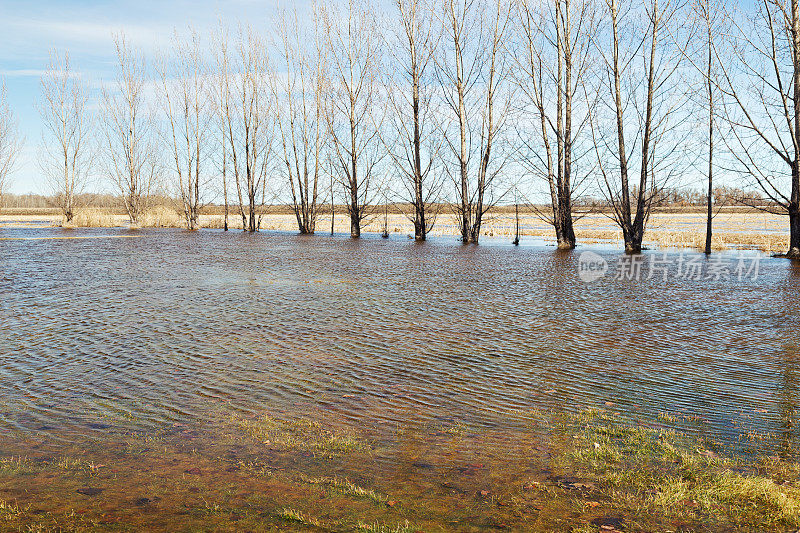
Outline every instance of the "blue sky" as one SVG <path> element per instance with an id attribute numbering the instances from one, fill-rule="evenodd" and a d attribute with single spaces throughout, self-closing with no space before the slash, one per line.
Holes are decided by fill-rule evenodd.
<path id="1" fill-rule="evenodd" d="M 168 49 L 174 30 L 184 30 L 191 25 L 202 34 L 214 32 L 220 19 L 232 26 L 242 21 L 268 32 L 273 26 L 280 8 L 297 9 L 302 20 L 308 12 L 311 0 L 25 0 L 0 0 L 0 76 L 6 83 L 10 104 L 19 121 L 26 143 L 11 182 L 10 192 L 17 193 L 33 192 L 50 193 L 39 173 L 37 158 L 41 142 L 41 121 L 36 107 L 40 91 L 40 76 L 47 67 L 51 50 L 69 51 L 73 69 L 88 78 L 95 88 L 113 77 L 115 61 L 113 38 L 115 32 L 124 31 L 132 46 L 152 58 L 158 50 Z M 752 9 L 755 0 L 732 0 L 742 7 Z M 378 0 L 377 5 L 387 9 L 389 0 Z M 93 185 L 89 189 L 102 189 L 103 185 Z"/>
<path id="2" fill-rule="evenodd" d="M 133 46 L 151 56 L 159 49 L 168 48 L 174 29 L 182 30 L 191 25 L 201 32 L 214 30 L 220 18 L 232 25 L 242 20 L 264 29 L 271 24 L 278 9 L 278 0 L 63 0 L 0 0 L 0 74 L 6 83 L 10 104 L 19 121 L 21 130 L 26 139 L 24 152 L 12 177 L 10 192 L 47 192 L 38 174 L 36 155 L 41 141 L 40 120 L 36 106 L 39 95 L 40 74 L 47 68 L 50 51 L 55 48 L 70 51 L 73 70 L 80 72 L 98 86 L 113 75 L 114 53 L 112 33 L 123 30 Z M 310 0 L 280 2 L 280 8 L 296 8 L 301 14 L 307 10 Z"/>

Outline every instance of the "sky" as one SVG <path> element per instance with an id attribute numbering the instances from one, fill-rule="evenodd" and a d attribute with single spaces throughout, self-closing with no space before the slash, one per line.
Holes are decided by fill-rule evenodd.
<path id="1" fill-rule="evenodd" d="M 123 31 L 134 49 L 152 59 L 159 50 L 169 50 L 174 31 L 185 31 L 190 25 L 202 35 L 214 32 L 220 20 L 231 26 L 243 21 L 270 33 L 281 9 L 296 9 L 302 21 L 307 20 L 311 0 L 0 0 L 0 78 L 6 85 L 10 105 L 18 120 L 25 143 L 10 185 L 10 193 L 50 193 L 39 169 L 38 160 L 42 139 L 42 126 L 37 106 L 40 96 L 40 77 L 47 68 L 51 51 L 69 51 L 73 70 L 88 79 L 92 87 L 97 89 L 114 78 L 115 59 L 113 34 Z M 741 7 L 752 7 L 753 0 L 738 0 Z M 108 190 L 107 186 L 98 183 L 86 189 Z M 389 0 L 378 0 L 378 6 L 388 9 Z"/>
<path id="2" fill-rule="evenodd" d="M 92 86 L 97 87 L 112 78 L 115 60 L 113 34 L 123 30 L 133 47 L 151 57 L 160 49 L 167 49 L 175 30 L 182 31 L 190 25 L 201 33 L 214 31 L 220 19 L 233 26 L 240 21 L 250 23 L 257 27 L 268 27 L 275 19 L 279 8 L 296 9 L 300 15 L 307 11 L 310 0 L 291 1 L 263 0 L 0 0 L 0 77 L 5 81 L 10 105 L 18 120 L 25 144 L 10 186 L 11 193 L 48 193 L 46 185 L 40 176 L 36 159 L 41 143 L 41 122 L 37 108 L 40 92 L 40 76 L 47 68 L 50 52 L 55 49 L 69 51 L 73 70 L 88 78 Z"/>

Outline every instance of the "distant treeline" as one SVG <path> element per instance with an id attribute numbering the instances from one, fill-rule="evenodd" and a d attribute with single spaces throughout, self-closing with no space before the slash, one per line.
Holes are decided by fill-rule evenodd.
<path id="1" fill-rule="evenodd" d="M 660 191 L 654 202 L 654 209 L 665 209 L 699 207 L 707 206 L 707 192 L 691 189 L 671 188 Z M 769 206 L 769 202 L 765 200 L 756 192 L 733 187 L 721 186 L 713 189 L 713 205 L 720 207 L 741 207 L 748 211 L 754 206 Z M 2 208 L 7 211 L 24 210 L 60 210 L 60 196 L 28 193 L 28 194 L 4 194 Z M 112 212 L 125 213 L 125 206 L 123 198 L 112 194 L 85 193 L 75 195 L 74 202 L 77 208 L 93 208 L 106 210 Z M 582 196 L 574 201 L 574 206 L 581 211 L 596 211 L 601 212 L 612 209 L 612 205 L 604 199 L 587 196 Z M 180 198 L 172 198 L 165 195 L 151 195 L 147 205 L 163 206 L 181 211 L 182 205 Z M 413 213 L 416 207 L 410 202 L 387 202 L 390 213 Z M 277 214 L 296 214 L 292 204 L 275 204 L 267 206 L 270 213 Z M 523 214 L 549 208 L 548 205 L 520 202 L 516 205 Z M 224 215 L 224 205 L 211 203 L 200 208 L 203 214 Z M 494 213 L 515 213 L 515 204 L 505 204 L 492 207 Z M 440 203 L 432 207 L 438 212 L 451 212 L 457 208 L 448 204 Z M 317 207 L 319 215 L 330 215 L 330 205 L 323 204 Z M 341 213 L 346 211 L 346 205 L 335 204 L 334 210 Z M 239 206 L 231 203 L 227 208 L 238 212 Z M 382 206 L 373 206 L 373 211 L 379 210 Z"/>

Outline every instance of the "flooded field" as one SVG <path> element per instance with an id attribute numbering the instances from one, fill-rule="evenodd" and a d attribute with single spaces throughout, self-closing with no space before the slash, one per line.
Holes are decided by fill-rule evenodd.
<path id="1" fill-rule="evenodd" d="M 27 228 L 3 228 L 0 255 L 0 530 L 297 531 L 731 531 L 788 531 L 800 522 L 797 409 L 800 399 L 798 334 L 800 268 L 787 261 L 759 255 L 757 273 L 732 275 L 738 258 L 730 252 L 711 259 L 731 263 L 731 274 L 717 279 L 685 279 L 675 275 L 617 279 L 619 251 L 587 246 L 567 255 L 536 241 L 516 249 L 499 240 L 464 248 L 448 236 L 420 245 L 403 238 L 300 237 L 289 233 L 240 234 L 211 231 Z M 590 284 L 581 280 L 578 267 L 585 247 L 610 265 L 608 275 Z M 681 253 L 646 252 L 677 266 Z"/>
<path id="2" fill-rule="evenodd" d="M 784 253 L 788 247 L 789 234 L 787 217 L 753 210 L 749 211 L 738 208 L 722 208 L 714 216 L 712 250 L 753 249 L 768 253 Z M 646 245 L 651 246 L 703 250 L 705 242 L 706 212 L 696 209 L 686 209 L 673 212 L 656 212 L 651 215 L 645 236 Z M 608 214 L 599 212 L 582 215 L 575 220 L 575 231 L 579 242 L 586 244 L 615 244 L 620 247 L 623 243 L 621 231 Z M 19 210 L 0 210 L 0 227 L 17 227 L 58 226 L 62 225 L 61 215 L 55 210 L 39 210 L 35 213 Z M 79 227 L 128 227 L 128 215 L 113 210 L 93 208 L 78 209 L 74 224 Z M 382 233 L 385 221 L 391 234 L 414 236 L 412 213 L 389 212 L 386 222 L 380 213 L 366 218 L 363 225 L 365 232 Z M 503 211 L 489 211 L 482 225 L 482 232 L 485 237 L 513 240 L 516 230 L 515 214 L 507 208 Z M 522 236 L 533 237 L 548 242 L 555 242 L 553 226 L 525 209 L 520 216 L 520 232 Z M 158 206 L 147 212 L 142 222 L 142 227 L 183 228 L 186 224 L 173 207 Z M 262 230 L 294 233 L 298 227 L 295 215 L 269 212 L 263 216 Z M 446 212 L 439 215 L 430 235 L 440 237 L 459 235 L 458 220 L 451 214 Z M 200 216 L 199 222 L 202 228 L 220 229 L 224 227 L 224 215 L 207 213 Z M 335 215 L 334 228 L 336 233 L 349 233 L 349 216 L 343 213 Z M 318 233 L 329 233 L 331 225 L 330 214 L 321 214 L 317 222 Z M 229 216 L 229 228 L 241 230 L 242 222 L 237 212 Z"/>

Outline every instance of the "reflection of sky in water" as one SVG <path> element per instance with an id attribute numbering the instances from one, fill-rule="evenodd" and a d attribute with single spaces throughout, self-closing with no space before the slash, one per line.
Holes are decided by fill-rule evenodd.
<path id="1" fill-rule="evenodd" d="M 321 414 L 344 424 L 380 430 L 395 424 L 425 424 L 438 419 L 458 420 L 512 434 L 527 424 L 531 409 L 571 410 L 610 403 L 623 414 L 655 420 L 661 412 L 700 418 L 700 422 L 676 422 L 736 443 L 747 431 L 782 433 L 781 446 L 795 445 L 793 422 L 797 399 L 797 293 L 800 280 L 786 261 L 764 257 L 758 280 L 688 281 L 604 281 L 586 285 L 577 278 L 577 254 L 561 254 L 539 242 L 514 249 L 505 239 L 486 239 L 484 246 L 461 247 L 452 236 L 420 245 L 402 238 L 385 241 L 372 236 L 359 242 L 339 237 L 300 238 L 290 235 L 145 230 L 138 239 L 1 241 L 3 274 L 0 278 L 0 375 L 0 427 L 44 431 L 79 424 L 97 411 L 126 418 L 141 428 L 196 419 L 220 402 L 244 414 L 268 408 L 298 415 Z M 3 236 L 48 236 L 60 233 L 57 229 L 4 230 Z M 587 246 L 615 264 L 618 250 Z M 128 232 L 108 229 L 75 231 L 86 236 Z"/>

